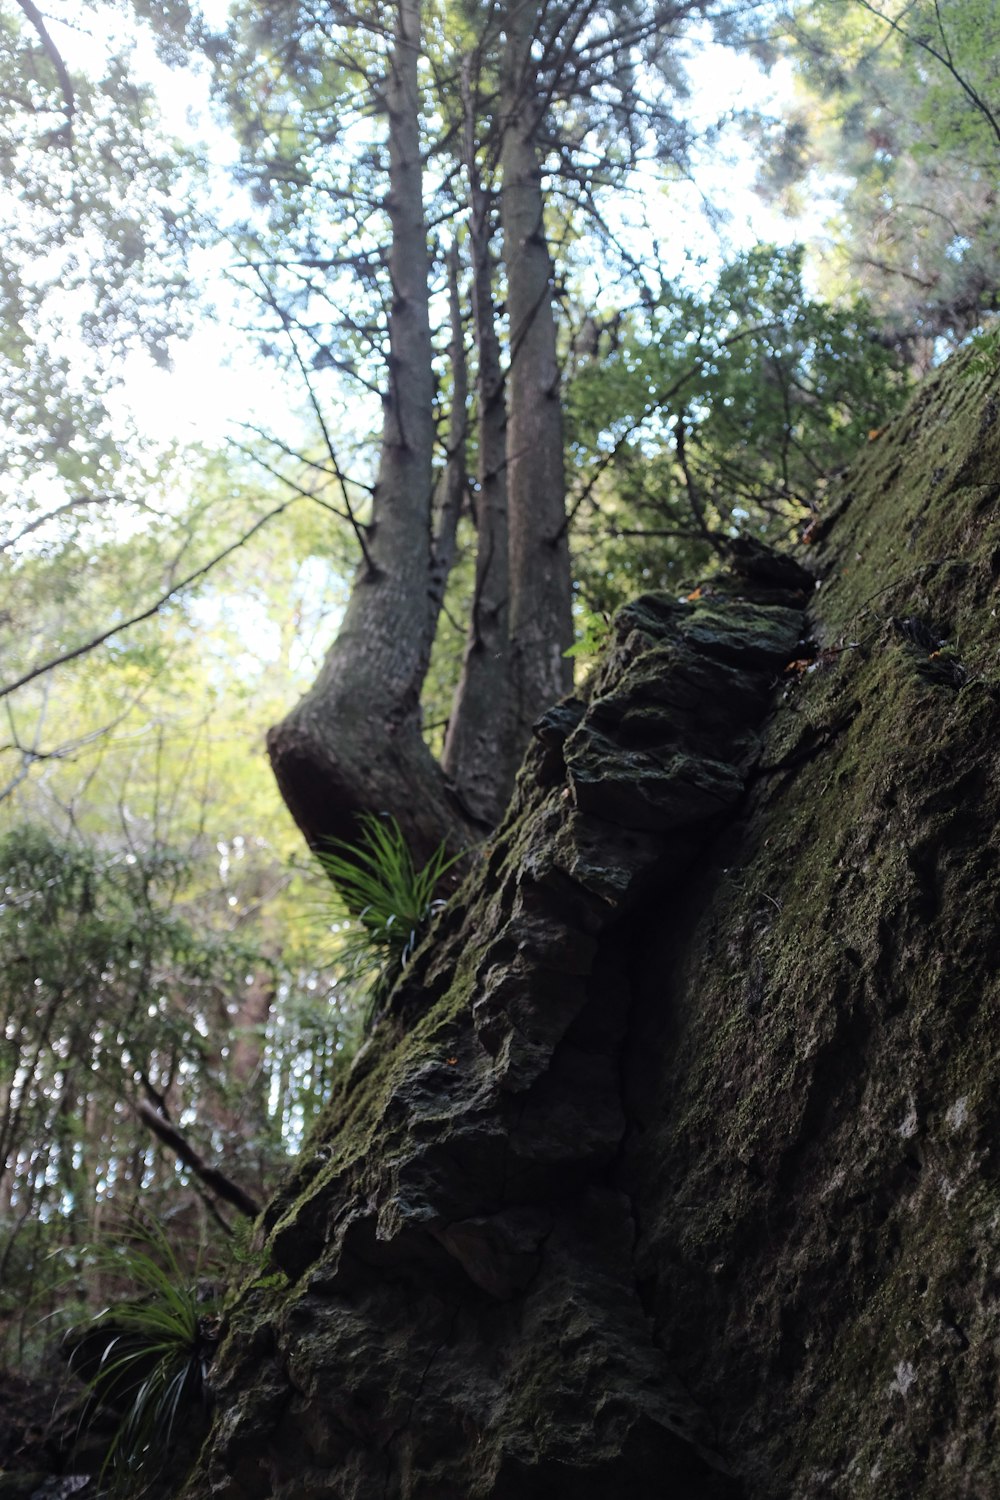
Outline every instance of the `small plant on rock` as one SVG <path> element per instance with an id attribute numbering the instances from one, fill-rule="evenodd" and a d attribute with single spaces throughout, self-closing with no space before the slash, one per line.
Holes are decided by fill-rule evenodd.
<path id="1" fill-rule="evenodd" d="M 352 976 L 370 988 L 375 981 L 390 980 L 404 967 L 443 901 L 434 895 L 442 878 L 461 856 L 449 856 L 443 843 L 420 869 L 416 867 L 396 819 L 367 815 L 362 818 L 362 832 L 358 842 L 334 841 L 317 856 L 325 875 L 334 883 L 345 911 L 343 919 L 351 924 L 341 932 L 338 957 Z"/>
<path id="2" fill-rule="evenodd" d="M 161 1469 L 165 1455 L 174 1451 L 199 1428 L 206 1408 L 205 1383 L 218 1335 L 214 1306 L 200 1296 L 194 1278 L 186 1276 L 166 1238 L 156 1224 L 131 1225 L 123 1244 L 97 1247 L 94 1261 L 102 1274 L 122 1280 L 133 1289 L 133 1295 L 102 1310 L 85 1330 L 73 1336 L 69 1364 L 86 1382 L 91 1397 L 83 1426 L 96 1426 L 99 1412 L 112 1412 L 118 1421 L 100 1472 L 100 1482 L 116 1494 L 141 1495 Z"/>

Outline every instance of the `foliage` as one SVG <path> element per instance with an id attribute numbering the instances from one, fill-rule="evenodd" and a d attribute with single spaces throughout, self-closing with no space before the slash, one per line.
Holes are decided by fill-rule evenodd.
<path id="1" fill-rule="evenodd" d="M 179 904 L 186 876 L 185 864 L 166 848 L 141 859 L 57 838 L 39 827 L 23 826 L 0 838 L 0 1018 L 5 1044 L 0 1065 L 0 1192 L 8 1215 L 2 1247 L 5 1265 L 17 1239 L 25 1261 L 21 1295 L 45 1296 L 45 1254 L 54 1222 L 71 1242 L 87 1235 L 101 1200 L 176 1182 L 174 1167 L 136 1151 L 127 1100 L 146 1085 L 163 1098 L 206 1064 L 206 999 L 217 985 L 223 989 L 247 963 L 245 948 L 183 919 Z M 6 1313 L 16 1319 L 16 1303 Z"/>
<path id="2" fill-rule="evenodd" d="M 907 385 L 901 359 L 880 339 L 878 326 L 862 299 L 832 305 L 809 296 L 804 285 L 803 249 L 760 246 L 723 267 L 715 285 L 699 293 L 666 284 L 650 307 L 616 324 L 615 340 L 578 366 L 568 393 L 568 420 L 574 476 L 578 573 L 590 609 L 611 610 L 639 586 L 677 589 L 711 565 L 717 541 L 745 529 L 783 542 L 799 528 L 831 475 L 859 450 L 871 429 L 883 425 L 905 399 Z"/>
<path id="3" fill-rule="evenodd" d="M 190 869 L 183 857 L 166 847 L 142 853 L 98 850 L 94 845 L 61 839 L 38 827 L 21 826 L 0 838 L 3 901 L 0 907 L 0 966 L 4 976 L 0 999 L 7 1047 L 4 1058 L 6 1110 L 0 1125 L 1 1153 L 10 1163 L 30 1149 L 20 1189 L 38 1209 L 56 1186 L 63 1202 L 73 1203 L 92 1190 L 110 1187 L 99 1151 L 84 1169 L 65 1148 L 75 1117 L 97 1090 L 104 1098 L 110 1122 L 133 1087 L 149 1086 L 162 1096 L 178 1078 L 207 1062 L 208 1009 L 255 957 L 241 942 L 184 914 L 183 900 Z"/>
<path id="4" fill-rule="evenodd" d="M 569 648 L 565 654 L 571 657 L 584 660 L 597 656 L 610 633 L 610 616 L 605 612 L 595 612 L 583 610 L 577 622 L 577 631 L 578 637 L 573 646 Z"/>
<path id="5" fill-rule="evenodd" d="M 799 106 L 785 122 L 770 122 L 762 132 L 772 152 L 764 183 L 793 208 L 805 196 L 835 198 L 840 213 L 831 226 L 836 251 L 829 265 L 832 285 L 863 290 L 921 364 L 937 356 L 940 338 L 953 346 L 978 325 L 985 313 L 996 307 L 1000 270 L 1000 212 L 995 189 L 1000 150 L 1000 87 L 995 61 L 1000 49 L 1000 14 L 992 0 L 913 0 L 904 6 L 885 0 L 793 0 L 780 24 L 781 46 L 794 62 L 800 86 Z"/>
<path id="6" fill-rule="evenodd" d="M 247 296 L 262 355 L 279 363 L 290 386 L 304 392 L 321 444 L 310 456 L 310 485 L 344 511 L 346 474 L 356 480 L 353 509 L 367 517 L 366 491 L 373 483 L 386 375 L 388 314 L 394 296 L 389 273 L 388 153 L 384 125 L 384 83 L 391 46 L 393 7 L 335 3 L 322 11 L 293 0 L 280 6 L 233 5 L 227 36 L 210 42 L 216 92 L 241 147 L 237 178 L 248 190 L 253 207 L 227 230 L 234 250 L 233 276 Z M 533 58 L 539 99 L 549 103 L 539 143 L 549 184 L 545 234 L 556 258 L 555 282 L 569 284 L 577 263 L 608 261 L 611 278 L 636 261 L 619 221 L 623 195 L 660 197 L 665 173 L 676 177 L 689 162 L 690 133 L 680 118 L 686 92 L 684 27 L 708 12 L 733 30 L 736 13 L 709 0 L 667 7 L 642 0 L 572 0 L 539 8 Z M 431 287 L 440 292 L 453 244 L 461 259 L 463 305 L 472 302 L 470 180 L 477 178 L 490 206 L 484 222 L 494 303 L 502 308 L 506 289 L 500 218 L 500 77 L 506 33 L 505 6 L 475 0 L 423 0 L 424 62 L 420 76 Z M 443 464 L 450 392 L 444 357 L 448 330 L 436 329 L 441 394 L 439 459 Z M 288 451 L 272 441 L 270 460 L 283 470 Z M 495 331 L 504 346 L 510 333 L 501 315 Z"/>
<path id="7" fill-rule="evenodd" d="M 116 1245 L 102 1244 L 90 1253 L 94 1268 L 130 1286 L 131 1297 L 113 1303 L 94 1318 L 84 1340 L 76 1348 L 87 1350 L 88 1366 L 97 1365 L 88 1380 L 91 1420 L 102 1407 L 121 1416 L 101 1469 L 101 1481 L 110 1476 L 112 1493 L 140 1494 L 135 1485 L 149 1482 L 180 1436 L 178 1423 L 186 1423 L 185 1441 L 191 1440 L 190 1424 L 200 1425 L 207 1371 L 217 1338 L 213 1304 L 200 1297 L 195 1279 L 186 1274 L 164 1233 L 152 1220 L 133 1220 Z"/>
<path id="8" fill-rule="evenodd" d="M 220 1227 L 185 1174 L 133 1116 L 132 1103 L 150 1099 L 203 1138 L 211 1156 L 231 1145 L 240 1176 L 281 1154 L 277 1142 L 241 1137 L 238 1111 L 257 1093 L 245 1083 L 246 1100 L 232 1100 L 217 1037 L 233 1033 L 228 997 L 241 994 L 248 970 L 259 974 L 267 959 L 238 936 L 214 926 L 188 905 L 192 864 L 171 848 L 115 848 L 58 836 L 36 826 L 20 825 L 0 838 L 0 1024 L 5 1042 L 0 1059 L 0 1279 L 4 1287 L 0 1333 L 23 1351 L 31 1323 L 64 1301 L 49 1251 L 84 1244 L 111 1203 L 123 1208 L 140 1198 L 195 1241 Z M 250 1116 L 254 1133 L 264 1127 Z"/>
<path id="9" fill-rule="evenodd" d="M 970 374 L 979 374 L 994 375 L 1000 362 L 1000 328 L 994 326 L 983 332 L 972 337 L 969 343 L 975 352 L 968 365 Z"/>
<path id="10" fill-rule="evenodd" d="M 134 1115 L 133 1102 L 161 1100 L 193 1147 L 258 1198 L 266 1195 L 286 1154 L 301 1138 L 357 1041 L 357 1006 L 307 940 L 301 920 L 302 881 L 287 868 L 297 833 L 284 814 L 261 746 L 262 730 L 294 683 L 311 677 L 343 596 L 343 554 L 319 511 L 304 503 L 152 618 L 6 697 L 0 751 L 0 1103 L 0 1340 L 11 1358 L 37 1358 L 39 1319 L 63 1300 L 48 1252 L 92 1239 L 96 1220 L 140 1197 L 191 1239 L 222 1233 L 196 1183 Z M 231 458 L 213 457 L 187 469 L 190 505 L 159 490 L 120 537 L 107 526 L 48 528 L 41 544 L 10 549 L 4 574 L 6 620 L 0 620 L 0 665 L 5 683 L 137 607 L 163 582 L 216 551 L 275 500 Z"/>
<path id="11" fill-rule="evenodd" d="M 78 513 L 109 502 L 109 494 L 125 490 L 138 499 L 148 472 L 140 436 L 114 408 L 112 394 L 122 381 L 130 354 L 166 367 L 171 339 L 187 325 L 194 285 L 186 267 L 194 226 L 183 199 L 192 186 L 190 159 L 161 127 L 152 89 L 137 82 L 133 41 L 115 8 L 95 0 L 46 6 L 45 27 L 27 7 L 5 0 L 0 5 L 0 60 L 6 85 L 0 126 L 0 227 L 5 245 L 0 285 L 0 423 L 3 464 L 0 496 L 13 498 L 35 520 L 56 509 Z"/>
<path id="12" fill-rule="evenodd" d="M 317 855 L 324 874 L 334 883 L 351 928 L 340 934 L 337 958 L 355 979 L 370 983 L 373 978 L 388 978 L 404 967 L 442 902 L 435 894 L 444 876 L 462 855 L 449 856 L 443 843 L 422 868 L 417 870 L 396 819 L 367 814 L 361 819 L 362 831 L 357 842 L 335 841 Z"/>

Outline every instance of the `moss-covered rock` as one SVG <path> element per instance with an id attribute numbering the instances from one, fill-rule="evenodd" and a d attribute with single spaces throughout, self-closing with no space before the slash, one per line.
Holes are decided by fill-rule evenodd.
<path id="1" fill-rule="evenodd" d="M 995 1326 L 1000 1304 L 1000 1185 L 995 1157 L 1000 1131 L 999 833 L 1000 817 L 1000 435 L 996 394 L 959 359 L 927 383 L 902 422 L 875 441 L 835 502 L 814 610 L 817 656 L 786 680 L 742 823 L 723 837 L 697 883 L 674 906 L 677 933 L 645 947 L 628 1067 L 630 1133 L 624 1173 L 642 1228 L 635 1256 L 647 1310 L 678 1371 L 717 1417 L 752 1497 L 939 1500 L 1000 1495 Z"/>
<path id="2" fill-rule="evenodd" d="M 268 1265 L 237 1297 L 215 1374 L 217 1420 L 187 1500 L 477 1500 L 653 1500 L 988 1497 L 1000 1493 L 993 1439 L 998 1301 L 1000 994 L 996 973 L 1000 678 L 996 585 L 1000 570 L 1000 422 L 991 385 L 959 359 L 926 384 L 903 419 L 875 442 L 829 504 L 808 572 L 749 543 L 734 548 L 733 573 L 688 602 L 650 595 L 621 612 L 586 699 L 570 699 L 542 719 L 506 821 L 416 959 L 262 1227 Z"/>
<path id="3" fill-rule="evenodd" d="M 509 817 L 403 981 L 290 1180 L 265 1217 L 267 1267 L 237 1299 L 215 1383 L 219 1418 L 206 1468 L 192 1489 L 230 1496 L 460 1496 L 601 1495 L 621 1483 L 640 1496 L 664 1473 L 698 1500 L 737 1493 L 707 1422 L 652 1339 L 634 1278 L 632 1206 L 615 1180 L 627 1129 L 621 1071 L 632 1000 L 623 925 L 655 881 L 677 880 L 714 838 L 745 793 L 774 679 L 799 647 L 804 615 L 792 602 L 757 604 L 746 592 L 684 603 L 649 596 L 623 612 L 587 702 L 569 699 L 542 720 Z"/>

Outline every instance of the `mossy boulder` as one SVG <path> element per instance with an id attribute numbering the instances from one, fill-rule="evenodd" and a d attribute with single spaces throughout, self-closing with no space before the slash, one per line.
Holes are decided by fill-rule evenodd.
<path id="1" fill-rule="evenodd" d="M 1000 1493 L 995 1427 L 1000 1248 L 997 828 L 1000 824 L 1000 431 L 996 385 L 961 358 L 924 384 L 906 416 L 877 439 L 834 493 L 802 567 L 750 544 L 734 550 L 732 570 L 688 602 L 651 595 L 622 611 L 588 691 L 542 719 L 507 818 L 396 989 L 375 1031 L 261 1225 L 266 1267 L 236 1297 L 216 1367 L 214 1432 L 183 1494 L 190 1500 L 523 1500 L 658 1500 L 989 1497 Z"/>

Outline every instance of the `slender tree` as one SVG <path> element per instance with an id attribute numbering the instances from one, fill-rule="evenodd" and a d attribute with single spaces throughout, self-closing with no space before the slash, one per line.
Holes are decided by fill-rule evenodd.
<path id="1" fill-rule="evenodd" d="M 462 137 L 469 206 L 468 231 L 472 265 L 471 296 L 477 358 L 477 466 L 472 508 L 477 534 L 474 590 L 469 615 L 466 649 L 445 742 L 443 768 L 462 789 L 473 811 L 486 822 L 496 822 L 512 777 L 517 745 L 511 689 L 511 656 L 509 642 L 509 602 L 507 424 L 506 386 L 497 320 L 493 242 L 494 195 L 484 181 L 477 128 L 482 52 L 466 55 L 461 65 Z"/>
<path id="2" fill-rule="evenodd" d="M 507 463 L 510 522 L 510 630 L 518 739 L 523 741 L 538 713 L 568 689 L 572 676 L 565 653 L 572 641 L 569 555 L 565 524 L 562 413 L 553 304 L 553 269 L 545 232 L 539 134 L 547 112 L 533 55 L 544 10 L 536 1 L 514 0 L 507 8 L 500 102 L 503 236 L 510 332 L 509 414 L 507 432 Z M 568 53 L 586 16 L 580 6 L 560 44 Z"/>
<path id="3" fill-rule="evenodd" d="M 421 47 L 420 0 L 399 0 L 384 84 L 389 150 L 388 211 L 391 229 L 388 382 L 383 394 L 384 418 L 379 472 L 364 538 L 364 557 L 339 634 L 312 689 L 268 736 L 269 752 L 283 797 L 312 846 L 354 835 L 362 812 L 385 809 L 400 817 L 412 848 L 428 853 L 443 837 L 460 844 L 469 837 L 469 823 L 421 736 L 420 697 L 434 636 L 432 525 L 434 421 L 434 381 L 429 313 L 428 248 L 424 204 L 418 65 Z"/>
<path id="4" fill-rule="evenodd" d="M 309 106 L 290 116 L 266 71 L 260 92 L 270 154 L 264 169 L 285 214 L 301 181 L 309 224 L 294 297 L 268 293 L 278 324 L 292 339 L 346 504 L 352 506 L 330 427 L 310 377 L 331 364 L 371 386 L 378 382 L 366 360 L 385 333 L 384 420 L 370 518 L 350 512 L 364 554 L 343 624 L 313 688 L 269 735 L 270 756 L 285 800 L 311 846 L 354 836 L 367 810 L 394 814 L 416 854 L 425 854 L 443 838 L 454 847 L 470 842 L 498 821 L 535 719 L 571 686 L 571 577 L 565 497 L 561 365 L 555 306 L 559 293 L 546 208 L 556 179 L 563 201 L 593 215 L 605 181 L 623 171 L 647 138 L 662 150 L 665 112 L 659 105 L 641 118 L 634 65 L 641 52 L 658 68 L 667 39 L 687 16 L 705 10 L 709 2 L 604 6 L 585 0 L 543 6 L 538 0 L 444 0 L 396 5 L 388 32 L 383 7 L 354 11 L 333 3 L 325 28 L 291 6 L 270 44 L 288 90 L 298 87 Z M 419 705 L 451 558 L 467 445 L 476 453 L 468 504 L 476 535 L 476 560 L 465 653 L 439 765 L 424 745 Z M 330 177 L 328 144 L 345 137 L 330 98 L 347 78 L 368 97 L 370 113 L 385 113 L 389 193 L 379 202 L 380 145 L 372 143 L 356 179 Z M 309 323 L 310 309 L 322 300 L 313 277 L 321 269 L 336 277 L 352 265 L 373 297 L 367 327 L 356 311 L 340 317 L 338 334 L 321 337 Z M 474 428 L 465 419 L 466 363 L 456 335 L 464 280 L 439 252 L 436 225 L 449 220 L 466 252 L 476 363 Z M 451 378 L 436 393 L 431 290 L 448 279 Z M 342 203 L 343 250 L 321 254 L 316 199 Z M 435 425 L 450 407 L 441 505 L 435 506 Z M 297 153 L 307 125 L 321 145 L 310 168 Z M 384 206 L 388 243 L 378 247 L 368 226 Z"/>

